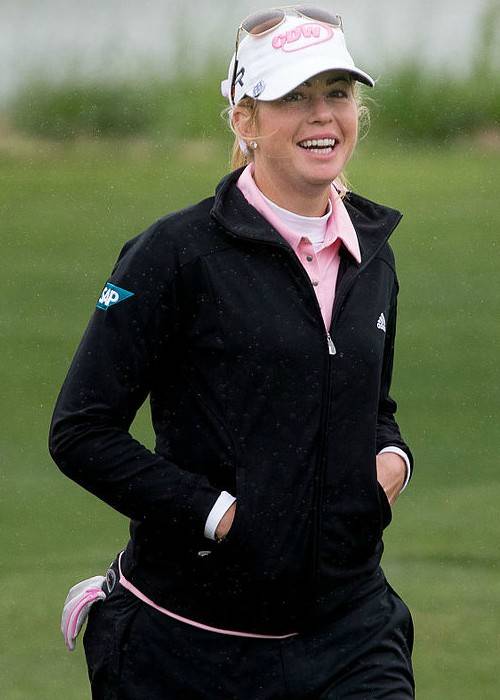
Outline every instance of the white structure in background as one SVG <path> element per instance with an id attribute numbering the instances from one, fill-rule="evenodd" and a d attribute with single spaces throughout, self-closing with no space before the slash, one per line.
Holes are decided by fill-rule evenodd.
<path id="1" fill-rule="evenodd" d="M 264 0 L 212 0 L 208 3 L 190 0 L 84 0 L 0 0 L 0 99 L 8 95 L 30 75 L 56 79 L 69 75 L 126 77 L 151 69 L 158 73 L 171 73 L 180 62 L 184 71 L 202 67 L 208 57 L 224 50 L 228 56 L 238 21 L 252 11 L 267 6 Z M 478 30 L 485 11 L 498 5 L 500 14 L 500 0 L 478 0 L 460 5 L 454 0 L 317 0 L 316 4 L 336 11 L 343 16 L 350 46 L 358 62 L 373 74 L 382 75 L 386 67 L 407 57 L 419 58 L 431 70 L 459 71 L 467 75 L 478 46 Z M 500 41 L 496 40 L 496 61 L 500 61 Z"/>

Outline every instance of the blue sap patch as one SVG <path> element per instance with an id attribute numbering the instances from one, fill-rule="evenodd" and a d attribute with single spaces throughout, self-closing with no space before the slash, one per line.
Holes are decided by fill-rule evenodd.
<path id="1" fill-rule="evenodd" d="M 104 288 L 96 305 L 97 309 L 106 310 L 110 307 L 135 295 L 133 293 L 114 285 L 108 282 Z"/>

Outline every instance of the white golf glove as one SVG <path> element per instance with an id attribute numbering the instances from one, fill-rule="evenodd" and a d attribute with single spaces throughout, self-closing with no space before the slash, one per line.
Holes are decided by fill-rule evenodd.
<path id="1" fill-rule="evenodd" d="M 76 639 L 80 631 L 88 616 L 91 607 L 97 600 L 106 600 L 106 594 L 101 588 L 105 578 L 104 576 L 96 576 L 82 581 L 71 588 L 66 598 L 62 614 L 61 623 L 61 629 L 67 649 L 72 652 L 75 649 Z"/>

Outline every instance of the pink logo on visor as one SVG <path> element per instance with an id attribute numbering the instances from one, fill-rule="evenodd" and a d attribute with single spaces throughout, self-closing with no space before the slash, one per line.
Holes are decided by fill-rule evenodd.
<path id="1" fill-rule="evenodd" d="M 333 28 L 323 24 L 309 23 L 305 23 L 294 28 L 284 33 L 275 35 L 273 38 L 272 45 L 274 49 L 290 52 L 298 51 L 330 40 L 334 34 Z"/>

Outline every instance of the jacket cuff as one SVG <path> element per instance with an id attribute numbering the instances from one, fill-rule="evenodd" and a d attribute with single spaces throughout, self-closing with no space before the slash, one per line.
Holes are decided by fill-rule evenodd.
<path id="1" fill-rule="evenodd" d="M 205 524 L 204 535 L 207 539 L 216 540 L 215 533 L 216 529 L 221 519 L 227 511 L 236 500 L 236 498 L 226 491 L 222 491 L 209 514 Z"/>
<path id="2" fill-rule="evenodd" d="M 407 454 L 401 449 L 395 446 L 387 446 L 378 452 L 378 454 L 388 453 L 389 452 L 394 453 L 402 457 L 405 462 L 406 468 L 406 477 L 403 485 L 400 491 L 400 493 L 405 489 L 410 479 L 411 475 L 411 466 L 409 458 Z"/>

